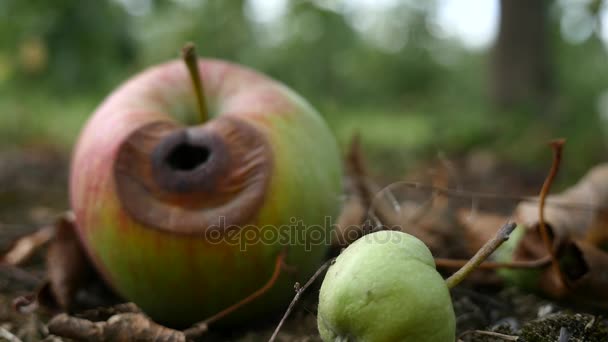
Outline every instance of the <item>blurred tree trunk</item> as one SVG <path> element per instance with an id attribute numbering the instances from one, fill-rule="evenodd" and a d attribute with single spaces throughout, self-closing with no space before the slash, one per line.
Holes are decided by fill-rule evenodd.
<path id="1" fill-rule="evenodd" d="M 548 0 L 500 0 L 500 24 L 498 36 L 495 44 L 492 59 L 491 88 L 493 100 L 499 107 L 507 109 L 524 105 L 530 105 L 539 110 L 544 111 L 549 101 L 552 88 L 550 54 L 548 50 L 549 38 L 548 33 Z"/>

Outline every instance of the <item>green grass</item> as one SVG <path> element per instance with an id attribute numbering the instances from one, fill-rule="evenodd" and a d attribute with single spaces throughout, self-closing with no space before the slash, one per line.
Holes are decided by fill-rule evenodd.
<path id="1" fill-rule="evenodd" d="M 592 115 L 582 116 L 572 123 L 567 125 L 552 122 L 529 114 L 488 112 L 479 106 L 460 107 L 456 106 L 446 106 L 442 109 L 432 107 L 408 110 L 389 108 L 350 108 L 334 105 L 319 108 L 345 151 L 353 134 L 359 133 L 362 139 L 363 148 L 375 174 L 400 177 L 406 169 L 420 161 L 436 158 L 440 152 L 447 156 L 462 155 L 472 148 L 479 147 L 492 151 L 500 158 L 509 160 L 526 169 L 545 170 L 550 161 L 550 154 L 546 142 L 555 137 L 568 137 L 561 178 L 567 180 L 576 179 L 603 157 L 605 150 L 602 128 Z M 9 90 L 0 97 L 0 149 L 18 146 L 38 145 L 51 146 L 69 152 L 86 120 L 103 99 L 102 95 L 55 97 L 43 92 L 32 91 L 27 93 Z"/>
<path id="2" fill-rule="evenodd" d="M 347 148 L 349 142 L 355 134 L 359 134 L 365 151 L 371 161 L 373 169 L 391 175 L 399 175 L 406 169 L 417 162 L 436 157 L 438 153 L 452 154 L 462 152 L 473 146 L 483 143 L 488 131 L 487 124 L 488 118 L 478 114 L 472 113 L 465 117 L 448 113 L 431 113 L 427 111 L 402 111 L 391 109 L 378 110 L 362 109 L 338 109 L 334 108 L 322 111 L 343 149 Z"/>
<path id="3" fill-rule="evenodd" d="M 95 100 L 87 97 L 79 98 L 52 98 L 46 95 L 38 93 L 18 94 L 14 92 L 0 99 L 0 148 L 28 145 L 49 145 L 63 149 L 69 149 L 75 141 L 82 126 L 97 104 Z"/>
<path id="4" fill-rule="evenodd" d="M 327 113 L 326 118 L 332 130 L 340 143 L 345 144 L 349 142 L 353 135 L 359 134 L 367 147 L 374 150 L 381 150 L 390 147 L 395 149 L 414 150 L 433 142 L 433 122 L 419 113 L 398 113 L 387 111 L 380 111 L 342 110 L 339 112 L 331 112 Z"/>

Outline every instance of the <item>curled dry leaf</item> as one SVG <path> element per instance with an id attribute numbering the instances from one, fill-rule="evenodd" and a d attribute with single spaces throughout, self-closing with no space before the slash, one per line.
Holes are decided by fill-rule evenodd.
<path id="1" fill-rule="evenodd" d="M 77 291 L 83 287 L 86 283 L 93 276 L 94 272 L 82 247 L 76 234 L 75 225 L 72 217 L 62 217 L 56 223 L 55 227 L 56 231 L 56 235 L 49 245 L 49 249 L 47 255 L 47 273 L 51 295 L 62 310 L 70 310 Z"/>
<path id="2" fill-rule="evenodd" d="M 13 302 L 14 309 L 22 313 L 28 313 L 36 310 L 41 306 L 52 311 L 71 311 L 77 291 L 81 289 L 92 279 L 95 273 L 76 235 L 74 224 L 74 219 L 72 215 L 64 215 L 57 220 L 52 228 L 53 233 L 46 256 L 46 280 L 31 294 L 16 298 Z"/>
<path id="3" fill-rule="evenodd" d="M 608 253 L 596 247 L 605 244 L 608 234 L 608 217 L 604 209 L 608 200 L 608 164 L 603 164 L 593 168 L 576 184 L 561 194 L 549 197 L 545 209 L 545 218 L 558 265 L 544 269 L 537 277 L 529 273 L 525 278 L 529 280 L 537 278 L 536 285 L 541 291 L 553 297 L 601 307 L 608 307 L 608 296 L 604 293 L 607 285 L 605 270 L 608 265 Z M 513 253 L 513 260 L 533 260 L 548 254 L 539 233 L 538 204 L 525 202 L 516 207 L 516 218 L 527 227 Z M 533 282 L 527 285 L 535 286 Z"/>
<path id="4" fill-rule="evenodd" d="M 608 240 L 608 217 L 605 209 L 608 205 L 608 164 L 603 164 L 595 167 L 575 185 L 558 195 L 548 196 L 545 208 L 545 217 L 551 244 L 558 262 L 558 267 L 548 267 L 544 264 L 535 269 L 502 269 L 498 272 L 506 279 L 519 286 L 529 290 L 543 292 L 551 297 L 579 304 L 603 309 L 608 308 L 608 277 L 606 273 L 608 266 L 608 252 L 601 249 Z M 541 235 L 539 220 L 539 202 L 523 201 L 516 207 L 515 218 L 520 225 L 506 244 L 497 253 L 498 260 L 504 262 L 532 262 L 548 258 L 548 252 Z M 506 220 L 504 216 L 478 212 L 472 215 L 467 211 L 460 211 L 458 216 L 467 233 L 467 239 L 471 246 L 477 246 L 480 239 L 493 233 L 494 222 Z"/>
<path id="5" fill-rule="evenodd" d="M 552 227 L 555 235 L 559 237 L 567 237 L 575 239 L 583 239 L 597 246 L 608 244 L 608 164 L 600 164 L 592 169 L 576 184 L 560 194 L 547 196 L 545 210 L 545 222 Z M 537 202 L 521 202 L 515 210 L 515 221 L 528 227 L 536 227 L 539 223 L 539 211 Z"/>
<path id="6" fill-rule="evenodd" d="M 362 225 L 366 218 L 366 210 L 359 196 L 351 195 L 346 201 L 338 218 L 336 224 L 335 229 L 332 233 L 332 245 L 339 247 L 344 247 L 355 241 L 357 239 L 362 235 Z"/>
<path id="7" fill-rule="evenodd" d="M 4 264 L 9 265 L 17 266 L 22 264 L 29 260 L 32 255 L 51 240 L 55 233 L 54 226 L 46 226 L 30 234 L 24 236 L 13 242 L 6 253 L 0 256 L 0 265 Z"/>
<path id="8" fill-rule="evenodd" d="M 606 309 L 608 308 L 608 273 L 608 253 L 585 241 L 568 241 L 561 246 L 557 254 L 560 264 L 560 268 L 565 280 L 567 286 L 570 290 L 566 295 L 566 299 L 578 305 L 582 305 Z"/>
<path id="9" fill-rule="evenodd" d="M 555 249 L 559 267 L 557 269 L 546 264 L 535 269 L 505 269 L 499 270 L 499 274 L 509 281 L 527 290 L 541 292 L 553 298 L 570 302 L 580 305 L 604 309 L 608 308 L 608 278 L 607 274 L 608 266 L 608 253 L 588 242 L 583 240 L 575 240 L 568 237 L 563 237 L 556 239 L 551 227 L 549 230 L 553 239 L 552 242 Z M 499 251 L 498 256 L 502 261 L 529 262 L 546 258 L 548 254 L 544 246 L 538 226 L 527 229 L 520 226 L 512 236 L 513 240 L 507 243 L 506 249 Z"/>

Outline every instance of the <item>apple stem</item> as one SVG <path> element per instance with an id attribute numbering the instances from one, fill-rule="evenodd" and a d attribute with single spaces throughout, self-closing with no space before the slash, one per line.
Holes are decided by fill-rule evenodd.
<path id="1" fill-rule="evenodd" d="M 195 50 L 195 45 L 190 42 L 186 43 L 182 49 L 182 58 L 186 65 L 188 69 L 193 85 L 197 101 L 200 118 L 203 123 L 208 120 L 208 113 L 205 96 L 204 95 L 204 90 L 200 75 L 198 64 L 198 57 Z"/>
<path id="2" fill-rule="evenodd" d="M 463 267 L 446 279 L 446 284 L 450 290 L 461 282 L 471 273 L 501 245 L 508 240 L 510 234 L 517 226 L 515 223 L 511 222 L 503 225 L 493 238 L 487 242 L 482 247 Z"/>

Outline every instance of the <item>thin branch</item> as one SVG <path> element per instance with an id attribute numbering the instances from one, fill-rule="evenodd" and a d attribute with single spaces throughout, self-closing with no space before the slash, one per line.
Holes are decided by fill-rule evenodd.
<path id="1" fill-rule="evenodd" d="M 311 277 L 303 287 L 296 287 L 296 293 L 293 299 L 289 305 L 279 324 L 278 324 L 268 342 L 274 342 L 281 328 L 292 311 L 296 304 L 299 300 L 303 292 L 324 272 L 331 264 L 336 258 L 332 258 L 319 267 L 315 273 Z"/>
<path id="2" fill-rule="evenodd" d="M 162 326 L 154 322 L 141 313 L 124 313 L 115 315 L 111 317 L 106 321 L 98 322 L 93 322 L 89 320 L 75 317 L 63 313 L 55 316 L 49 322 L 47 326 L 50 334 L 57 336 L 79 341 L 153 341 L 176 342 L 186 342 L 187 338 L 183 332 Z"/>
<path id="3" fill-rule="evenodd" d="M 458 338 L 459 342 L 461 338 L 465 336 L 465 335 L 474 334 L 489 336 L 502 339 L 506 341 L 518 341 L 519 337 L 518 336 L 508 335 L 500 333 L 488 331 L 476 330 L 470 330 L 463 332 Z"/>
<path id="4" fill-rule="evenodd" d="M 467 277 L 472 272 L 504 242 L 508 240 L 509 236 L 516 226 L 516 223 L 511 222 L 502 226 L 493 239 L 489 240 L 463 267 L 449 277 L 446 281 L 447 286 L 451 289 L 457 285 Z"/>
<path id="5" fill-rule="evenodd" d="M 483 262 L 476 268 L 490 270 L 506 268 L 507 269 L 535 269 L 544 267 L 551 264 L 551 256 L 546 256 L 538 260 L 524 261 L 501 262 L 485 261 Z M 460 268 L 467 264 L 470 260 L 462 259 L 435 258 L 435 263 L 438 268 Z"/>
<path id="6" fill-rule="evenodd" d="M 53 238 L 55 234 L 55 229 L 54 225 L 50 225 L 41 228 L 30 234 L 24 236 L 13 242 L 10 248 L 4 255 L 0 255 L 0 265 L 9 265 L 18 266 L 28 261 L 35 252 L 39 250 Z"/>
<path id="7" fill-rule="evenodd" d="M 98 307 L 93 309 L 89 309 L 78 313 L 75 316 L 78 318 L 85 319 L 93 321 L 101 321 L 106 320 L 111 317 L 115 315 L 127 313 L 142 313 L 141 309 L 133 302 L 124 302 L 126 303 L 121 303 L 108 307 Z"/>
<path id="8" fill-rule="evenodd" d="M 191 327 L 183 331 L 188 338 L 193 339 L 206 332 L 209 325 L 225 317 L 240 308 L 248 304 L 261 296 L 271 289 L 279 278 L 284 260 L 286 256 L 287 249 L 283 249 L 276 259 L 274 271 L 267 283 L 253 293 L 242 300 L 234 304 L 201 322 L 197 323 Z"/>
<path id="9" fill-rule="evenodd" d="M 204 90 L 199 70 L 198 63 L 198 57 L 196 53 L 194 43 L 187 43 L 182 49 L 182 58 L 186 65 L 188 69 L 190 77 L 192 81 L 198 106 L 198 111 L 200 116 L 201 122 L 205 123 L 208 119 L 208 110 L 205 97 Z"/>
<path id="10" fill-rule="evenodd" d="M 524 202 L 539 202 L 538 198 L 529 196 L 511 195 L 489 193 L 461 190 L 435 186 L 419 182 L 405 181 L 397 181 L 384 187 L 379 193 L 396 188 L 401 186 L 406 188 L 427 190 L 436 192 L 437 194 L 455 198 L 464 198 L 482 200 L 498 200 Z M 554 201 L 546 201 L 545 206 L 557 207 L 565 209 L 577 210 L 598 211 L 608 213 L 608 207 L 597 206 L 580 203 L 561 202 L 553 200 Z"/>
<path id="11" fill-rule="evenodd" d="M 7 341 L 8 342 L 22 342 L 22 340 L 17 337 L 7 330 L 7 329 L 0 327 L 0 338 Z"/>

